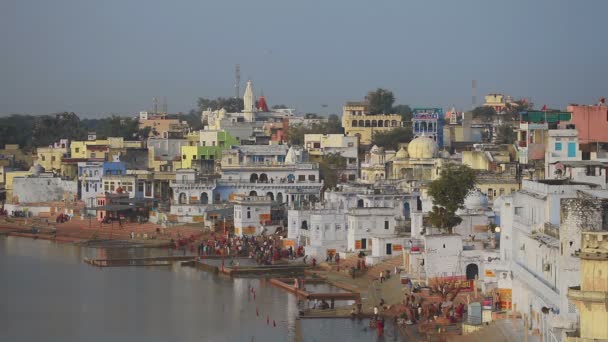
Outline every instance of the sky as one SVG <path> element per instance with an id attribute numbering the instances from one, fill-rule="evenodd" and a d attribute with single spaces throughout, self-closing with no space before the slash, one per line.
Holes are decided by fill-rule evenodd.
<path id="1" fill-rule="evenodd" d="M 303 112 L 340 113 L 343 102 L 361 100 L 369 90 L 381 87 L 394 91 L 397 104 L 408 104 L 413 107 L 436 106 L 466 110 L 471 108 L 471 80 L 477 80 L 477 102 L 481 102 L 484 94 L 497 92 L 519 97 L 530 97 L 537 107 L 564 108 L 568 103 L 593 104 L 602 96 L 608 96 L 608 54 L 607 29 L 608 0 L 510 0 L 449 1 L 427 0 L 261 0 L 255 1 L 215 0 L 1 0 L 0 8 L 0 115 L 16 113 L 37 114 L 72 111 L 84 117 L 102 117 L 110 114 L 133 115 L 153 108 L 153 97 L 167 98 L 169 113 L 186 112 L 195 107 L 197 97 L 234 96 L 235 64 L 241 64 L 241 93 L 247 79 L 252 79 L 256 95 L 264 94 L 269 105 L 284 104 Z"/>

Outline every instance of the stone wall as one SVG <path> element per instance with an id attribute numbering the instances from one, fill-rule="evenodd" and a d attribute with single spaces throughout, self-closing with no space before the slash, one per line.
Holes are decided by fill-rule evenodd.
<path id="1" fill-rule="evenodd" d="M 15 178 L 13 182 L 13 196 L 21 203 L 36 203 L 54 201 L 61 201 L 65 199 L 73 200 L 78 194 L 78 181 L 65 180 L 57 177 L 42 177 L 38 178 L 34 177 L 29 177 L 27 178 Z"/>

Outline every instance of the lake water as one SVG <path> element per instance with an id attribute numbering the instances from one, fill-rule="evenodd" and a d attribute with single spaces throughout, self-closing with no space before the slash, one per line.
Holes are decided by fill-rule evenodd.
<path id="1" fill-rule="evenodd" d="M 101 249 L 85 248 L 39 240 L 0 236 L 0 341 L 62 341 L 127 341 L 131 342 L 182 341 L 318 341 L 395 341 L 393 329 L 387 326 L 386 336 L 377 337 L 375 331 L 365 328 L 365 322 L 337 319 L 296 319 L 298 308 L 294 297 L 260 279 L 232 278 L 214 275 L 175 263 L 172 267 L 120 267 L 96 268 L 83 263 L 84 258 L 109 258 L 163 255 L 169 251 L 148 249 Z M 255 300 L 248 290 L 249 285 L 256 289 Z"/>

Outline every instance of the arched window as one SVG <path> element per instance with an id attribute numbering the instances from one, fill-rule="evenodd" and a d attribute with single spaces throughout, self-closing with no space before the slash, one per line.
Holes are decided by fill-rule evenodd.
<path id="1" fill-rule="evenodd" d="M 187 200 L 187 197 L 185 193 L 180 193 L 178 203 L 181 204 L 186 204 Z"/>
<path id="2" fill-rule="evenodd" d="M 357 202 L 357 208 L 363 208 L 364 206 L 364 201 L 363 199 L 359 199 Z"/>
<path id="3" fill-rule="evenodd" d="M 308 227 L 307 222 L 306 220 L 302 221 L 301 228 L 301 229 L 308 230 Z"/>
<path id="4" fill-rule="evenodd" d="M 353 127 L 357 127 L 357 120 L 353 120 L 351 126 Z"/>
<path id="5" fill-rule="evenodd" d="M 365 127 L 370 127 L 371 125 L 371 124 L 370 120 L 365 120 Z"/>
<path id="6" fill-rule="evenodd" d="M 359 120 L 358 126 L 360 127 L 364 127 L 364 121 L 363 120 Z"/>
<path id="7" fill-rule="evenodd" d="M 281 192 L 278 192 L 276 197 L 276 201 L 280 203 L 284 202 L 283 201 L 283 196 Z"/>
<path id="8" fill-rule="evenodd" d="M 200 203 L 203 204 L 208 204 L 208 194 L 206 192 L 202 192 L 204 193 L 201 193 L 200 199 Z"/>
<path id="9" fill-rule="evenodd" d="M 274 194 L 271 192 L 267 192 L 266 196 L 270 198 L 271 201 L 274 201 Z"/>
<path id="10" fill-rule="evenodd" d="M 251 217 L 251 208 L 249 207 L 247 207 L 247 212 L 246 216 L 247 214 L 247 219 L 250 219 Z"/>
<path id="11" fill-rule="evenodd" d="M 384 121 L 383 120 L 379 120 L 378 123 L 378 127 L 383 127 L 384 125 Z"/>
<path id="12" fill-rule="evenodd" d="M 371 126 L 373 127 L 377 127 L 377 121 L 376 120 L 372 120 Z"/>
<path id="13" fill-rule="evenodd" d="M 254 174 L 251 174 L 250 178 L 250 182 L 253 183 L 257 183 L 258 181 L 258 175 L 256 173 L 252 173 Z"/>
<path id="14" fill-rule="evenodd" d="M 389 127 L 390 125 L 390 121 L 389 120 L 385 120 L 384 125 L 384 127 Z"/>
<path id="15" fill-rule="evenodd" d="M 391 126 L 393 127 L 397 127 L 397 125 L 398 125 L 396 120 L 392 120 L 391 122 Z"/>
<path id="16" fill-rule="evenodd" d="M 250 191 L 249 196 L 258 196 L 257 192 L 255 191 Z"/>
<path id="17" fill-rule="evenodd" d="M 423 121 L 421 124 L 420 129 L 425 132 L 427 131 L 427 123 Z"/>
<path id="18" fill-rule="evenodd" d="M 259 182 L 262 183 L 268 183 L 268 178 L 267 174 L 263 173 L 261 174 L 260 174 L 259 178 Z"/>

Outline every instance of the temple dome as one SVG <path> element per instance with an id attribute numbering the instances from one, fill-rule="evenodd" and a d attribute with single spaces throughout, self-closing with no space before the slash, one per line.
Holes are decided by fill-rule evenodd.
<path id="1" fill-rule="evenodd" d="M 464 201 L 464 207 L 467 209 L 484 209 L 488 207 L 488 197 L 479 190 L 477 189 L 472 191 L 471 191 L 467 196 Z"/>
<path id="2" fill-rule="evenodd" d="M 432 139 L 423 135 L 416 138 L 409 143 L 408 148 L 409 157 L 415 159 L 430 159 L 435 157 L 438 150 L 438 146 L 436 142 Z"/>
<path id="3" fill-rule="evenodd" d="M 396 159 L 404 159 L 409 158 L 409 154 L 405 148 L 406 147 L 401 147 L 397 152 L 395 156 Z"/>

